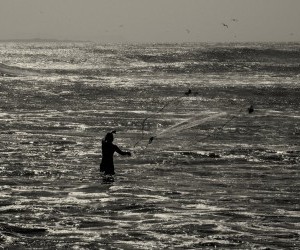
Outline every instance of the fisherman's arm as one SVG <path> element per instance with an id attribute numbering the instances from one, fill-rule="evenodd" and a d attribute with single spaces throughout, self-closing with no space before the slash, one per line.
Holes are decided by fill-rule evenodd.
<path id="1" fill-rule="evenodd" d="M 122 151 L 119 147 L 115 146 L 115 150 L 118 154 L 122 155 L 126 155 L 131 156 L 131 153 L 130 152 Z"/>

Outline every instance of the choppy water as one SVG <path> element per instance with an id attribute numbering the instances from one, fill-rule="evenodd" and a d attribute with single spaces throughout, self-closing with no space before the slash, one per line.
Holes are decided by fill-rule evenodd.
<path id="1" fill-rule="evenodd" d="M 300 249 L 300 182 L 299 178 L 300 152 L 300 92 L 299 88 L 300 70 L 300 44 L 202 44 L 102 45 L 90 43 L 0 43 L 0 109 L 1 154 L 0 165 L 0 244 L 3 249 L 236 249 Z M 118 132 L 114 143 L 133 152 L 132 158 L 115 157 L 116 173 L 115 182 L 110 184 L 103 183 L 99 171 L 101 138 L 115 128 Z M 196 117 L 222 113 L 227 114 L 185 130 L 166 133 L 174 125 Z M 146 148 L 149 137 L 158 134 L 165 136 L 155 138 Z M 254 104 L 255 112 L 248 114 L 247 106 Z M 193 93 L 188 96 L 183 94 L 190 88 Z M 234 115 L 238 116 L 220 129 Z M 148 117 L 142 132 L 142 122 Z"/>

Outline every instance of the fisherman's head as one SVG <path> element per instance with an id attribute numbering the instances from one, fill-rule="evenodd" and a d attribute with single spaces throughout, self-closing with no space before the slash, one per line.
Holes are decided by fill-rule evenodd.
<path id="1" fill-rule="evenodd" d="M 109 142 L 113 142 L 114 138 L 113 133 L 107 133 L 105 137 L 105 141 Z"/>

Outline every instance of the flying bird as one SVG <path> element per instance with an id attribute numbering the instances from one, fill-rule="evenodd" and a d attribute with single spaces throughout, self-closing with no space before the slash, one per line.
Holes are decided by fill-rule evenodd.
<path id="1" fill-rule="evenodd" d="M 190 34 L 191 31 L 189 29 L 185 29 L 188 34 Z"/>
<path id="2" fill-rule="evenodd" d="M 234 18 L 230 19 L 234 22 L 238 22 L 238 19 Z"/>
<path id="3" fill-rule="evenodd" d="M 224 23 L 222 23 L 223 26 L 227 28 L 228 28 L 228 25 Z"/>

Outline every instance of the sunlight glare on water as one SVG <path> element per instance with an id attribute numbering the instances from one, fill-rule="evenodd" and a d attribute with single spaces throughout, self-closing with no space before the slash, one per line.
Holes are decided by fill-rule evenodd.
<path id="1" fill-rule="evenodd" d="M 0 243 L 4 249 L 262 249 L 296 249 L 300 248 L 299 209 L 299 155 L 300 117 L 299 104 L 300 44 L 236 44 L 100 45 L 92 43 L 54 43 L 0 43 L 1 138 Z M 132 157 L 115 156 L 116 177 L 113 183 L 104 182 L 99 172 L 101 156 L 101 138 L 114 129 L 118 130 L 114 142 L 121 148 L 132 152 Z M 250 114 L 247 109 L 251 104 L 255 111 Z"/>

